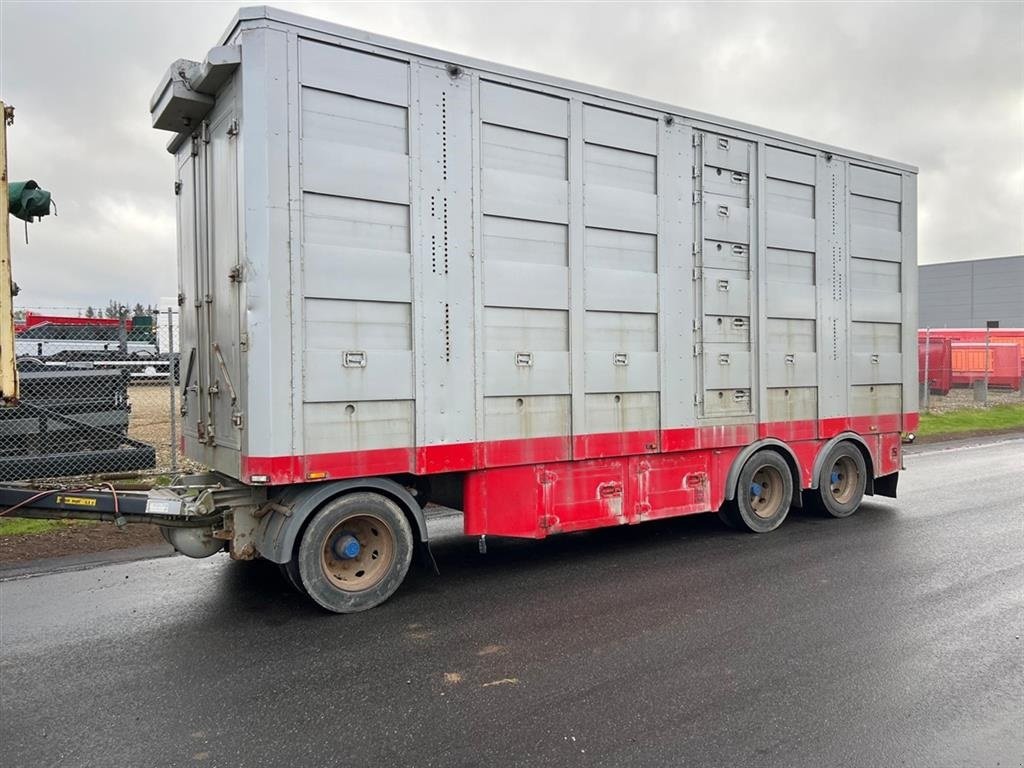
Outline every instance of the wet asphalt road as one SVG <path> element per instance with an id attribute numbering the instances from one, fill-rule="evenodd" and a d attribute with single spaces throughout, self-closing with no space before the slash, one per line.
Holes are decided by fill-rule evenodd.
<path id="1" fill-rule="evenodd" d="M 0 765 L 16 766 L 431 766 L 549 765 L 794 766 L 1018 766 L 1024 762 L 1024 439 L 950 450 L 930 448 L 908 458 L 899 501 L 872 501 L 847 521 L 824 520 L 796 513 L 774 534 L 755 536 L 728 532 L 713 515 L 561 537 L 542 542 L 493 541 L 484 557 L 473 540 L 449 536 L 459 521 L 440 520 L 435 550 L 443 576 L 415 573 L 389 602 L 366 614 L 338 617 L 321 613 L 286 588 L 275 568 L 217 558 L 199 562 L 173 558 L 5 581 L 0 589 Z"/>

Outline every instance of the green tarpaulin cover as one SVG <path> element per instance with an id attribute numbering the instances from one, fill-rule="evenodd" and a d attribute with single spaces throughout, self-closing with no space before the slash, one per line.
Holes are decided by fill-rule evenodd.
<path id="1" fill-rule="evenodd" d="M 41 188 L 33 179 L 28 181 L 14 182 L 9 182 L 9 212 L 17 218 L 31 222 L 33 218 L 38 218 L 50 214 L 51 200 L 51 193 Z"/>

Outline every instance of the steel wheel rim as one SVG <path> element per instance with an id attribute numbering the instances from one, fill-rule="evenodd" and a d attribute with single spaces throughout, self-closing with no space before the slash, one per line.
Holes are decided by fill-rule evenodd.
<path id="1" fill-rule="evenodd" d="M 781 506 L 784 487 L 782 475 L 776 468 L 769 466 L 763 466 L 756 471 L 751 479 L 750 498 L 750 505 L 755 515 L 762 519 L 770 519 L 777 514 Z"/>
<path id="2" fill-rule="evenodd" d="M 830 473 L 830 480 L 829 485 L 830 491 L 835 501 L 841 504 L 845 504 L 852 500 L 859 483 L 859 471 L 856 464 L 850 456 L 842 456 L 835 462 Z"/>
<path id="3" fill-rule="evenodd" d="M 324 575 L 332 585 L 346 592 L 360 592 L 373 588 L 382 581 L 391 568 L 396 556 L 395 536 L 389 525 L 380 518 L 369 514 L 360 514 L 348 518 L 337 524 L 325 538 L 321 553 L 321 565 Z M 358 542 L 358 553 L 351 557 L 344 557 L 337 549 L 337 543 L 350 543 L 350 537 Z"/>

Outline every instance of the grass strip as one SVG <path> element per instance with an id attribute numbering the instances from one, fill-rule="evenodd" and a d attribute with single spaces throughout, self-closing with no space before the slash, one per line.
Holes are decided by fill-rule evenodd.
<path id="1" fill-rule="evenodd" d="M 86 525 L 94 525 L 95 521 L 57 519 L 35 519 L 0 516 L 0 537 L 7 536 L 32 535 Z"/>
<path id="2" fill-rule="evenodd" d="M 983 430 L 1003 430 L 1024 429 L 1024 404 L 1012 404 L 1010 405 L 998 405 L 986 408 L 976 408 L 964 409 L 942 413 L 921 413 L 919 429 L 915 432 L 918 436 L 925 437 Z"/>

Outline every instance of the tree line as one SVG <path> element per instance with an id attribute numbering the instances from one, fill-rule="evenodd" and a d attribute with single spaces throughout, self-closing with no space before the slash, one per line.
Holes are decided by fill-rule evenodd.
<path id="1" fill-rule="evenodd" d="M 145 306 L 140 302 L 135 303 L 131 308 L 126 304 L 118 302 L 114 300 L 110 300 L 105 308 L 95 308 L 91 305 L 87 307 L 82 315 L 87 318 L 100 318 L 115 319 L 119 317 L 123 314 L 132 316 L 136 316 L 146 314 L 152 314 L 157 311 L 156 307 L 150 304 Z"/>

